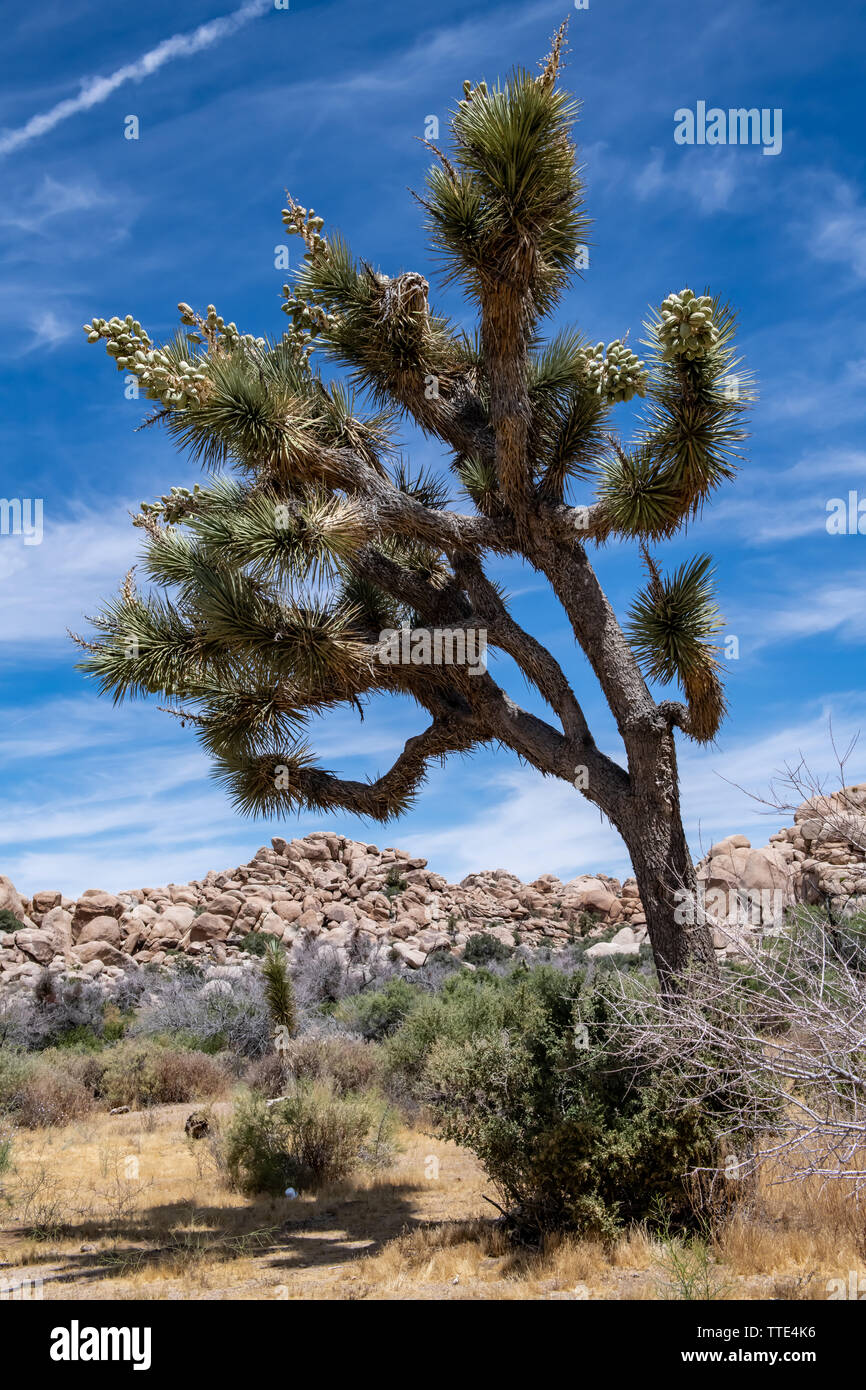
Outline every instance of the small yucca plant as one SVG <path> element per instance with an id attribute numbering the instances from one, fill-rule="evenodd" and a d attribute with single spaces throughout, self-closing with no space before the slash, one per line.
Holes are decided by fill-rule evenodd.
<path id="1" fill-rule="evenodd" d="M 297 1009 L 293 985 L 289 971 L 287 955 L 283 945 L 273 941 L 268 943 L 263 959 L 263 972 L 266 1002 L 268 1007 L 274 1032 L 283 1032 L 290 1037 L 294 1035 L 297 1029 Z"/>

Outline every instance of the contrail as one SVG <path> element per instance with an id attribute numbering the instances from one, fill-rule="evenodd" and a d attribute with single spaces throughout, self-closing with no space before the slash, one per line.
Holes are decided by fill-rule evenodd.
<path id="1" fill-rule="evenodd" d="M 201 25 L 189 33 L 176 35 L 165 40 L 135 61 L 121 67 L 109 76 L 93 78 L 85 82 L 77 96 L 63 100 L 48 111 L 33 116 L 25 125 L 0 136 L 0 156 L 6 155 L 48 132 L 69 118 L 106 101 L 116 90 L 127 82 L 143 80 L 174 59 L 191 56 L 213 45 L 273 7 L 273 0 L 247 0 L 236 11 Z"/>

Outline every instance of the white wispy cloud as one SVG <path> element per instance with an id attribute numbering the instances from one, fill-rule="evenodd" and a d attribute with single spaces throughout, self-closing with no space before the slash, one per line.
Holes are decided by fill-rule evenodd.
<path id="1" fill-rule="evenodd" d="M 276 833 L 294 835 L 328 827 L 367 841 L 370 826 L 353 817 L 286 816 L 256 823 L 235 813 L 225 789 L 212 778 L 212 762 L 190 732 L 158 710 L 158 701 L 132 701 L 116 706 L 96 695 L 91 684 L 81 679 L 81 694 L 45 700 L 6 709 L 0 734 L 0 774 L 7 792 L 0 832 L 0 868 L 25 894 L 50 886 L 75 896 L 88 887 L 104 887 L 112 891 L 198 877 L 211 868 L 227 868 L 247 861 L 255 849 Z M 335 711 L 311 732 L 321 763 L 353 775 L 389 767 L 418 722 L 408 724 L 409 712 L 381 702 L 361 721 L 354 711 Z"/>
<path id="2" fill-rule="evenodd" d="M 654 150 L 650 158 L 634 179 L 634 191 L 640 201 L 653 200 L 679 193 L 695 203 L 700 212 L 709 214 L 726 209 L 737 191 L 741 189 L 746 173 L 741 155 L 723 152 L 711 162 L 705 161 L 699 165 L 682 161 L 669 165 L 660 150 Z"/>
<path id="3" fill-rule="evenodd" d="M 177 34 L 163 41 L 134 61 L 122 66 L 109 75 L 86 80 L 77 96 L 64 99 L 48 110 L 33 116 L 22 126 L 0 135 L 0 156 L 9 154 L 52 130 L 65 121 L 104 102 L 118 89 L 128 83 L 143 81 L 174 60 L 193 56 L 237 32 L 242 27 L 272 8 L 272 0 L 249 0 L 232 13 L 208 22 L 185 34 Z"/>
<path id="4" fill-rule="evenodd" d="M 41 544 L 26 545 L 24 537 L 7 534 L 0 536 L 0 582 L 4 591 L 3 611 L 0 620 L 0 643 L 45 644 L 65 640 L 66 629 L 79 630 L 85 625 L 82 615 L 93 612 L 103 598 L 114 591 L 140 550 L 139 537 L 131 525 L 127 509 L 119 505 L 103 512 L 79 508 L 76 515 L 55 521 L 52 514 L 56 501 L 50 497 L 44 499 L 44 532 Z M 23 496 L 28 493 L 26 479 L 5 478 L 5 490 Z"/>
<path id="5" fill-rule="evenodd" d="M 65 319 L 61 318 L 54 310 L 49 309 L 36 315 L 32 325 L 33 340 L 29 350 L 36 350 L 37 346 L 52 347 L 68 339 L 77 329 L 77 324 L 73 323 L 71 316 Z"/>
<path id="6" fill-rule="evenodd" d="M 840 447 L 823 449 L 809 453 L 796 463 L 783 475 L 782 480 L 798 478 L 813 479 L 817 477 L 832 477 L 847 478 L 851 480 L 852 486 L 866 474 L 866 451 L 858 447 Z"/>
<path id="7" fill-rule="evenodd" d="M 63 233 L 68 234 L 68 220 L 71 215 L 98 211 L 102 214 L 106 208 L 115 205 L 116 198 L 101 188 L 91 179 L 73 179 L 61 180 L 47 174 L 36 188 L 28 187 L 21 197 L 10 196 L 0 211 L 0 227 L 28 233 L 43 231 L 46 225 L 55 219 L 64 218 Z"/>
<path id="8" fill-rule="evenodd" d="M 764 617 L 763 638 L 757 645 L 835 633 L 844 641 L 862 641 L 866 636 L 866 613 L 862 604 L 866 575 L 859 571 L 824 584 L 798 583 L 796 592 L 787 594 L 785 601 L 773 607 Z M 836 546 L 844 546 L 849 538 L 837 537 Z"/>
<path id="9" fill-rule="evenodd" d="M 843 263 L 859 280 L 866 279 L 866 206 L 849 183 L 836 175 L 824 174 L 820 180 L 823 195 L 815 205 L 821 209 L 816 214 L 810 244 L 811 251 L 819 259 Z"/>

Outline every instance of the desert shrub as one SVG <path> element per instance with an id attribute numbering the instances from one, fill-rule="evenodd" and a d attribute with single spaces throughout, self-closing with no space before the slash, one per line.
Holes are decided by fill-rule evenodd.
<path id="1" fill-rule="evenodd" d="M 386 1107 L 373 1096 L 355 1093 L 340 1095 L 327 1083 L 316 1083 L 309 1086 L 300 1086 L 294 1095 L 273 1108 L 279 1110 L 281 1119 L 285 1124 L 296 1185 L 302 1188 L 316 1188 L 345 1177 L 362 1159 L 363 1146 L 377 1126 Z"/>
<path id="2" fill-rule="evenodd" d="M 31 1049 L 41 1049 L 62 1044 L 98 1047 L 102 1045 L 106 1029 L 106 993 L 91 980 L 60 978 L 45 971 L 40 978 L 37 989 L 18 995 L 3 1013 L 3 1037 L 11 1045 Z"/>
<path id="3" fill-rule="evenodd" d="M 292 956 L 292 973 L 297 1001 L 307 1010 L 325 1005 L 332 1005 L 351 992 L 349 979 L 347 958 L 343 952 L 313 937 L 306 937 L 295 949 Z"/>
<path id="4" fill-rule="evenodd" d="M 111 1002 L 123 1017 L 129 1017 L 139 1006 L 151 983 L 147 973 L 141 967 L 124 971 L 112 985 L 110 995 Z"/>
<path id="5" fill-rule="evenodd" d="M 12 1171 L 13 1163 L 12 1159 L 14 1135 L 14 1128 L 7 1126 L 0 1126 L 0 1179 L 4 1178 Z"/>
<path id="6" fill-rule="evenodd" d="M 432 951 L 427 957 L 423 965 L 412 973 L 411 983 L 425 991 L 437 991 L 449 976 L 463 968 L 463 962 L 448 949 L 439 948 Z"/>
<path id="7" fill-rule="evenodd" d="M 784 1032 L 794 1025 L 791 1006 L 792 994 L 806 1000 L 818 981 L 824 998 L 837 1000 L 841 1009 L 850 1010 L 852 984 L 866 975 L 866 914 L 860 913 L 832 923 L 824 910 L 801 906 L 790 916 L 785 933 L 764 938 L 760 954 L 727 960 L 724 967 L 725 973 L 737 981 L 745 996 L 755 994 L 757 1006 L 766 1013 L 763 1019 L 765 1028 L 771 1026 L 773 1031 Z M 778 1013 L 771 1007 L 778 1004 Z"/>
<path id="8" fill-rule="evenodd" d="M 131 1040 L 119 1044 L 107 1053 L 99 1088 L 102 1099 L 109 1108 L 125 1105 L 138 1109 L 151 1105 L 212 1099 L 225 1093 L 228 1083 L 228 1075 L 223 1065 L 213 1056 L 202 1052 L 165 1047 L 151 1041 Z"/>
<path id="9" fill-rule="evenodd" d="M 230 1185 L 237 1190 L 250 1194 L 282 1191 L 290 1184 L 294 1169 L 288 1150 L 286 1126 L 277 1106 L 267 1106 L 263 1098 L 255 1094 L 240 1098 L 236 1104 L 230 1121 L 221 1139 L 220 1156 Z"/>
<path id="10" fill-rule="evenodd" d="M 159 1036 L 173 1038 L 197 1050 L 213 1054 L 229 1051 L 244 1057 L 263 1056 L 271 1046 L 271 1025 L 261 977 L 252 971 L 227 982 L 229 988 L 209 990 L 201 979 L 183 972 L 173 973 L 169 976 L 159 976 L 152 982 L 150 994 L 129 1030 L 130 1036 Z"/>
<path id="11" fill-rule="evenodd" d="M 284 1055 L 285 1065 L 290 1075 L 300 1082 L 321 1081 L 329 1083 L 338 1096 L 370 1088 L 380 1081 L 382 1073 L 382 1059 L 378 1048 L 369 1042 L 338 1034 L 322 1036 L 309 1035 L 292 1040 Z"/>
<path id="12" fill-rule="evenodd" d="M 46 1067 L 56 1071 L 61 1071 L 83 1085 L 92 1096 L 97 1099 L 101 1096 L 102 1080 L 105 1069 L 107 1052 L 105 1049 L 96 1049 L 86 1044 L 77 1046 L 64 1044 L 58 1047 L 46 1050 L 39 1055 Z"/>
<path id="13" fill-rule="evenodd" d="M 495 961 L 503 961 L 508 959 L 513 955 L 513 950 L 497 938 L 485 933 L 475 933 L 468 938 L 464 950 L 463 958 L 466 963 L 478 966 L 484 966 Z"/>
<path id="14" fill-rule="evenodd" d="M 400 964 L 391 961 L 376 941 L 361 932 L 351 938 L 344 950 L 338 949 L 317 938 L 306 937 L 294 949 L 291 959 L 291 968 L 297 1002 L 307 1012 L 326 1012 L 341 1000 L 370 989 L 400 973 Z"/>
<path id="15" fill-rule="evenodd" d="M 242 1074 L 245 1083 L 253 1093 L 265 1098 L 277 1097 L 283 1092 L 287 1078 L 287 1070 L 282 1059 L 282 1053 L 271 1052 L 248 1063 Z"/>
<path id="16" fill-rule="evenodd" d="M 693 1189 L 686 1176 L 694 1169 L 724 1167 L 716 1100 L 690 1098 L 685 1078 L 673 1068 L 657 1069 L 621 1046 L 619 1016 L 610 1008 L 604 982 L 543 967 L 516 971 L 506 978 L 463 974 L 420 1003 L 385 1045 L 391 1067 L 429 1108 L 439 1133 L 475 1152 L 498 1190 L 512 1226 L 538 1239 L 547 1230 L 562 1229 L 609 1239 L 624 1222 L 653 1219 L 661 1209 L 676 1226 L 687 1227 L 694 1218 Z M 636 979 L 628 986 L 636 991 L 647 987 Z"/>
<path id="17" fill-rule="evenodd" d="M 299 1085 L 292 1096 L 268 1106 L 263 1098 L 253 1094 L 238 1101 L 222 1142 L 223 1162 L 232 1187 L 247 1193 L 280 1191 L 291 1185 L 302 1190 L 313 1190 L 343 1178 L 362 1162 L 376 1162 L 385 1143 L 384 1133 L 390 1113 L 388 1106 L 373 1093 L 348 1093 L 340 1096 L 328 1082 Z"/>
<path id="18" fill-rule="evenodd" d="M 342 1000 L 335 1012 L 335 1017 L 353 1031 L 370 1040 L 379 1041 L 397 1029 L 420 998 L 421 992 L 418 987 L 400 976 L 394 976 L 379 990 L 360 993 Z"/>
<path id="19" fill-rule="evenodd" d="M 16 932 L 22 928 L 25 924 L 8 908 L 4 908 L 0 910 L 0 933 L 9 932 Z"/>
<path id="20" fill-rule="evenodd" d="M 248 933 L 240 943 L 239 949 L 255 956 L 264 956 L 270 944 L 280 945 L 280 939 L 272 933 L 253 930 Z"/>
<path id="21" fill-rule="evenodd" d="M 417 996 L 414 1006 L 405 1016 L 401 1024 L 385 1041 L 387 1070 L 412 1084 L 420 1081 L 430 1049 L 440 1037 L 458 1041 L 492 1030 L 501 1025 L 506 985 L 505 977 L 495 977 L 486 972 L 475 973 L 462 971 L 447 978 L 438 992 Z"/>
<path id="22" fill-rule="evenodd" d="M 0 1110 L 22 1128 L 40 1128 L 66 1124 L 91 1112 L 94 1107 L 93 1095 L 82 1080 L 67 1070 L 54 1066 L 43 1056 L 33 1057 L 4 1048 L 0 1052 Z"/>
<path id="23" fill-rule="evenodd" d="M 252 1091 L 269 1098 L 281 1095 L 291 1084 L 321 1081 L 329 1083 L 338 1096 L 376 1086 L 382 1080 L 383 1064 L 380 1050 L 376 1045 L 343 1033 L 323 1034 L 308 1034 L 291 1040 L 285 1049 L 268 1055 L 249 1064 L 244 1074 L 244 1080 Z"/>
<path id="24" fill-rule="evenodd" d="M 384 892 L 389 897 L 394 897 L 407 890 L 407 880 L 401 875 L 398 865 L 392 865 L 387 874 L 384 886 Z"/>

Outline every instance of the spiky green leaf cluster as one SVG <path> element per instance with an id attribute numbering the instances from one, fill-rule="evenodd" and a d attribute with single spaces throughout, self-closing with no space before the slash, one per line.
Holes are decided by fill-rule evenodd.
<path id="1" fill-rule="evenodd" d="M 725 710 L 719 675 L 718 648 L 713 639 L 724 625 L 715 600 L 711 557 L 699 556 L 677 568 L 672 575 L 662 578 L 647 556 L 650 581 L 632 604 L 627 632 L 631 643 L 649 678 L 665 683 L 678 680 L 690 706 L 691 726 L 687 731 L 700 741 L 713 739 Z"/>
<path id="2" fill-rule="evenodd" d="M 745 438 L 743 416 L 754 394 L 751 376 L 740 365 L 734 342 L 736 319 L 733 310 L 716 297 L 702 296 L 701 301 L 709 300 L 713 334 L 712 343 L 691 354 L 669 353 L 662 341 L 662 316 L 657 312 L 645 325 L 652 369 L 637 444 L 631 449 L 616 445 L 603 469 L 599 497 L 604 504 L 611 532 L 652 540 L 672 536 L 723 483 L 734 478 Z"/>
<path id="3" fill-rule="evenodd" d="M 434 247 L 441 253 L 450 278 L 461 281 L 474 296 L 481 298 L 487 286 L 518 274 L 537 314 L 551 311 L 573 274 L 577 249 L 589 228 L 582 207 L 582 190 L 574 159 L 571 131 L 579 106 L 553 84 L 516 69 L 507 82 L 488 90 L 484 84 L 470 89 L 452 115 L 453 149 L 430 170 L 424 201 Z"/>

